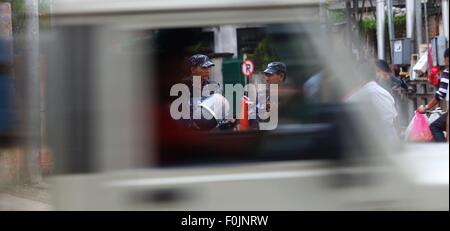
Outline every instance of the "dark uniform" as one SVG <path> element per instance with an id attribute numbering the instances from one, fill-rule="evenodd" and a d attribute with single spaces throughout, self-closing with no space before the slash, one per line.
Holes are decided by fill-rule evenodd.
<path id="1" fill-rule="evenodd" d="M 206 80 L 202 79 L 201 82 L 200 98 L 194 98 L 193 94 L 194 90 L 194 85 L 193 76 L 188 76 L 183 79 L 182 83 L 188 86 L 191 93 L 190 102 L 189 101 L 190 109 L 190 120 L 182 120 L 183 126 L 189 129 L 198 130 L 210 130 L 216 127 L 225 128 L 230 125 L 228 121 L 222 120 L 224 119 L 219 120 L 215 118 L 209 119 L 203 117 L 200 119 L 193 119 L 194 111 L 198 109 L 198 107 L 206 107 L 203 105 L 199 105 L 211 96 L 201 96 L 203 90 L 206 85 L 211 85 L 213 91 L 209 94 L 222 94 L 220 89 L 220 85 L 216 82 L 210 80 Z M 205 55 L 197 54 L 192 56 L 189 60 L 189 64 L 191 67 L 198 66 L 205 68 L 208 68 L 214 66 L 214 63 Z M 210 112 L 202 108 L 202 114 Z"/>
<path id="2" fill-rule="evenodd" d="M 263 96 L 259 94 L 257 94 L 256 101 L 256 111 L 250 110 L 249 111 L 249 118 L 257 118 L 255 119 L 249 119 L 250 126 L 254 129 L 260 129 L 259 124 L 261 122 L 266 122 L 270 119 L 262 120 L 259 115 L 261 113 L 268 113 L 270 110 L 270 94 L 269 89 L 266 89 L 265 96 Z M 264 71 L 264 73 L 268 74 L 272 74 L 279 73 L 281 72 L 285 74 L 285 79 L 287 75 L 287 68 L 285 63 L 281 62 L 272 62 L 267 65 L 267 67 Z M 266 100 L 265 103 L 261 103 L 261 101 L 260 97 L 265 97 Z"/>

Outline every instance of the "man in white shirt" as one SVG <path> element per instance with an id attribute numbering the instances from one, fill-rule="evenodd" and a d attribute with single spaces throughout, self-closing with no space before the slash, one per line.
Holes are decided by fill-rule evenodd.
<path id="1" fill-rule="evenodd" d="M 346 102 L 358 104 L 370 109 L 370 113 L 376 113 L 370 115 L 375 121 L 383 123 L 378 126 L 380 133 L 384 134 L 388 138 L 394 140 L 398 138 L 394 122 L 398 114 L 396 110 L 395 103 L 393 96 L 376 82 L 376 76 L 374 70 L 368 62 L 361 62 L 358 66 L 357 74 L 361 82 L 361 87 L 352 94 L 346 99 Z"/>

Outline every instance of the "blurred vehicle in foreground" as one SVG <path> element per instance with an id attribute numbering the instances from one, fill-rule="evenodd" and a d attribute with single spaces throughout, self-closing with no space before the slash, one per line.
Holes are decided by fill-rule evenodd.
<path id="1" fill-rule="evenodd" d="M 49 126 L 49 141 L 56 158 L 56 174 L 52 178 L 54 193 L 54 208 L 61 210 L 448 210 L 448 144 L 399 144 L 387 139 L 372 106 L 346 104 L 343 99 L 358 85 L 357 64 L 343 38 L 330 33 L 319 16 L 320 3 L 313 0 L 272 2 L 254 0 L 242 1 L 137 1 L 116 2 L 67 0 L 56 3 L 53 14 L 56 27 L 48 37 L 49 51 L 47 87 L 47 106 Z M 246 81 L 240 71 L 240 65 L 245 56 L 254 60 L 256 69 L 266 66 L 267 57 L 285 62 L 288 67 L 288 80 L 292 90 L 285 97 L 281 91 L 278 124 L 275 130 L 225 130 L 197 131 L 183 130 L 169 114 L 170 105 L 174 98 L 170 93 L 171 87 L 183 79 L 185 58 L 197 52 L 207 53 L 216 64 L 211 77 L 222 84 L 237 84 Z M 255 73 L 250 82 L 263 83 L 263 77 Z M 223 42 L 229 34 L 222 35 L 231 28 L 233 41 Z"/>

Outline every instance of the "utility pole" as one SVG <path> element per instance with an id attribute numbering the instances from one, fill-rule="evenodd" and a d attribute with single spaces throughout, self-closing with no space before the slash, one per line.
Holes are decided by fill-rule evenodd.
<path id="1" fill-rule="evenodd" d="M 388 23 L 389 41 L 390 52 L 391 62 L 392 62 L 393 51 L 392 44 L 394 42 L 392 42 L 395 38 L 395 31 L 394 22 L 393 7 L 392 0 L 387 0 L 387 5 Z"/>
<path id="2" fill-rule="evenodd" d="M 420 53 L 420 46 L 423 42 L 422 31 L 422 13 L 421 0 L 416 0 L 415 3 L 415 13 L 416 37 L 416 48 L 418 53 Z"/>
<path id="3" fill-rule="evenodd" d="M 442 0 L 441 4 L 442 12 L 442 18 L 444 30 L 444 34 L 446 38 L 447 46 L 449 43 L 449 0 Z"/>
<path id="4" fill-rule="evenodd" d="M 40 144 L 40 89 L 39 40 L 39 15 L 38 0 L 24 0 L 25 6 L 26 19 L 24 36 L 26 41 L 25 48 L 25 55 L 26 71 L 24 85 L 25 83 L 25 115 L 26 153 L 26 168 L 28 172 L 29 182 L 33 183 L 37 183 L 42 179 L 39 163 L 39 153 L 41 149 Z"/>
<path id="5" fill-rule="evenodd" d="M 428 19 L 428 13 L 427 4 L 428 0 L 424 0 L 423 3 L 424 7 L 425 27 L 425 34 L 426 44 L 428 45 L 430 42 L 429 36 Z"/>
<path id="6" fill-rule="evenodd" d="M 377 0 L 376 5 L 376 16 L 377 40 L 377 46 L 378 50 L 377 55 L 378 59 L 386 60 L 385 59 L 385 41 L 384 34 L 385 26 L 384 22 L 385 16 L 385 7 L 384 0 Z"/>
<path id="7" fill-rule="evenodd" d="M 415 5 L 414 0 L 406 0 L 405 5 L 406 3 L 406 37 L 412 39 L 413 39 L 414 25 L 414 17 Z"/>

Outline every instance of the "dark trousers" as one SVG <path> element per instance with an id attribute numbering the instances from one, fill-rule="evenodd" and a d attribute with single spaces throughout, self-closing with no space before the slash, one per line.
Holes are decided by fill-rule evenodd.
<path id="1" fill-rule="evenodd" d="M 446 142 L 446 139 L 444 135 L 444 131 L 446 131 L 446 122 L 448 114 L 448 112 L 439 117 L 439 118 L 432 123 L 430 125 L 430 129 L 433 136 L 435 142 Z"/>

